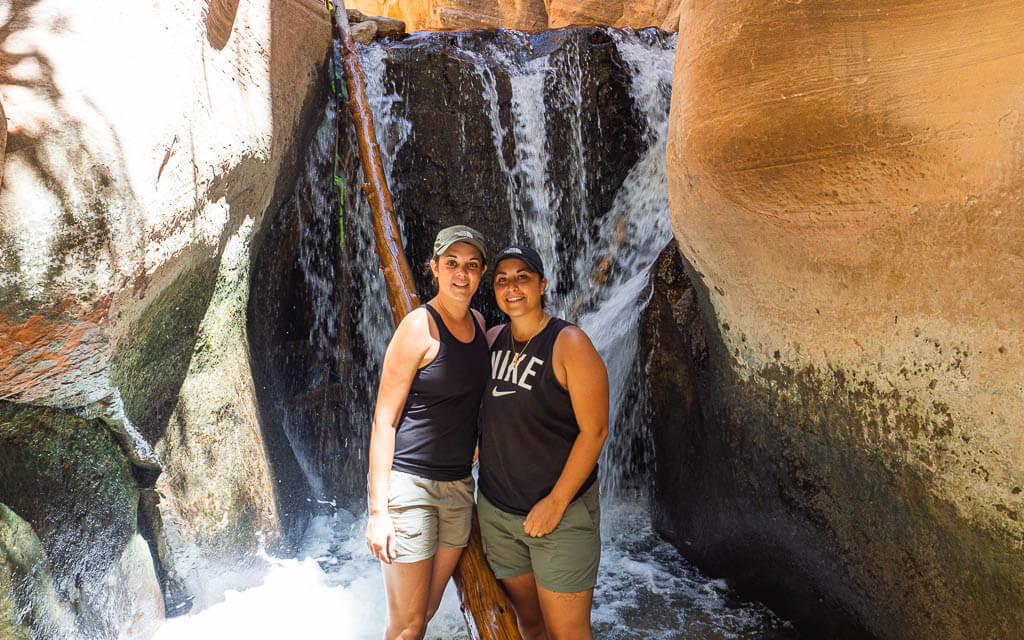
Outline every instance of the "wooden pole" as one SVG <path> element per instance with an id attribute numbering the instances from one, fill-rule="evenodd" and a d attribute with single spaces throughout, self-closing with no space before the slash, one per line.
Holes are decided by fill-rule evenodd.
<path id="1" fill-rule="evenodd" d="M 393 197 L 387 185 L 373 124 L 372 115 L 366 97 L 364 76 L 350 31 L 346 9 L 342 2 L 335 2 L 333 16 L 334 35 L 341 43 L 345 80 L 349 98 L 348 105 L 356 130 L 362 167 L 366 181 L 361 185 L 370 205 L 376 241 L 376 247 L 385 277 L 389 302 L 396 326 L 405 315 L 421 304 L 416 291 L 411 271 L 402 247 L 399 229 L 394 213 Z"/>
<path id="2" fill-rule="evenodd" d="M 370 203 L 376 240 L 376 247 L 386 279 L 389 301 L 396 324 L 420 303 L 402 246 L 391 193 L 387 185 L 373 126 L 372 113 L 366 100 L 364 76 L 350 32 L 347 13 L 343 2 L 335 2 L 332 23 L 335 36 L 341 44 L 346 86 L 349 97 L 348 106 L 356 128 L 362 166 L 367 182 L 361 185 Z M 474 513 L 470 541 L 456 568 L 454 579 L 459 592 L 463 612 L 471 637 L 480 640 L 522 640 L 512 607 L 486 561 L 482 548 L 478 522 Z"/>

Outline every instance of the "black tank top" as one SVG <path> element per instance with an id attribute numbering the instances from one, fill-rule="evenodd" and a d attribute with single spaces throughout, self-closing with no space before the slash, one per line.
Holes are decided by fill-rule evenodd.
<path id="1" fill-rule="evenodd" d="M 571 323 L 552 317 L 545 328 L 530 341 L 515 367 L 513 362 L 522 344 L 512 345 L 510 325 L 503 327 L 490 349 L 491 369 L 482 404 L 479 479 L 479 489 L 495 506 L 508 513 L 527 515 L 530 509 L 550 492 L 562 471 L 579 430 L 568 392 L 557 380 L 551 363 L 554 343 L 560 331 Z M 573 499 L 578 497 L 592 485 L 597 476 L 597 465 Z"/>
<path id="2" fill-rule="evenodd" d="M 432 316 L 437 326 L 440 344 L 437 354 L 432 361 L 416 371 L 395 433 L 394 469 L 429 479 L 447 481 L 462 479 L 470 475 L 473 455 L 476 444 L 480 399 L 487 380 L 487 344 L 485 335 L 473 316 L 474 336 L 470 343 L 462 343 L 449 332 L 438 312 L 429 305 L 423 305 Z"/>

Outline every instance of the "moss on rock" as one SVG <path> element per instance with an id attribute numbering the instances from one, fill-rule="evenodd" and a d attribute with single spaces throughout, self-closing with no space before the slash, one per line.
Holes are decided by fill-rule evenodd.
<path id="1" fill-rule="evenodd" d="M 118 345 L 113 368 L 113 382 L 122 395 L 127 416 L 151 445 L 162 437 L 175 404 L 195 347 L 199 325 L 207 311 L 216 279 L 219 261 L 211 258 L 181 275 L 152 302 L 129 329 L 127 338 Z"/>
<path id="2" fill-rule="evenodd" d="M 109 580 L 146 582 L 146 575 L 128 576 L 119 569 L 125 550 L 137 532 L 138 493 L 130 462 L 111 431 L 102 421 L 83 419 L 61 410 L 0 402 L 0 487 L 0 499 L 38 535 L 39 551 L 27 555 L 46 566 L 51 576 L 54 593 L 78 612 L 78 625 L 84 630 L 104 629 L 117 622 L 109 619 L 112 613 L 97 600 L 105 600 Z M 27 533 L 22 528 L 18 537 L 25 541 Z"/>

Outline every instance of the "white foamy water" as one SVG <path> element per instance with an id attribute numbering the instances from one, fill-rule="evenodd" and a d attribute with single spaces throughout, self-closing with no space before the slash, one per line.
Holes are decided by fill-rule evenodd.
<path id="1" fill-rule="evenodd" d="M 358 518 L 342 509 L 332 517 L 319 517 L 310 526 L 302 552 L 295 558 L 282 559 L 268 558 L 270 565 L 261 585 L 245 589 L 227 589 L 222 601 L 198 613 L 169 620 L 160 629 L 153 640 L 222 640 L 226 638 L 244 638 L 248 640 L 282 640 L 289 637 L 312 640 L 344 638 L 358 640 L 383 637 L 386 612 L 383 581 L 378 562 L 371 557 L 364 543 L 365 517 Z M 468 638 L 453 585 L 449 585 L 440 609 L 431 624 L 426 638 L 441 639 Z"/>
<path id="2" fill-rule="evenodd" d="M 220 640 L 240 637 L 249 640 L 279 640 L 298 637 L 305 640 L 374 639 L 382 637 L 386 612 L 383 583 L 378 563 L 370 556 L 363 541 L 365 519 L 339 509 L 335 516 L 318 518 L 310 529 L 303 552 L 296 559 L 273 559 L 261 585 L 242 590 L 226 590 L 223 601 L 193 615 L 171 619 L 161 627 L 153 640 Z M 603 552 L 593 615 L 595 637 L 607 639 L 696 640 L 786 637 L 787 626 L 760 605 L 735 601 L 724 582 L 707 579 L 681 558 L 676 550 L 651 531 L 645 512 L 619 505 L 603 512 Z M 441 608 L 428 627 L 426 639 L 461 640 L 469 638 L 453 585 L 449 583 Z"/>

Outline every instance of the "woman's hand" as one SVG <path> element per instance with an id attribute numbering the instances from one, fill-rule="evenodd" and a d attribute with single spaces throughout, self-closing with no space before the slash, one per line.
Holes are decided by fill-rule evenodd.
<path id="1" fill-rule="evenodd" d="M 531 537 L 541 537 L 553 531 L 561 521 L 568 504 L 549 495 L 535 504 L 526 517 L 524 523 L 524 532 Z"/>
<path id="2" fill-rule="evenodd" d="M 397 554 L 397 545 L 393 521 L 387 512 L 369 516 L 366 532 L 366 539 L 369 548 L 374 557 L 387 564 L 391 564 Z"/>

